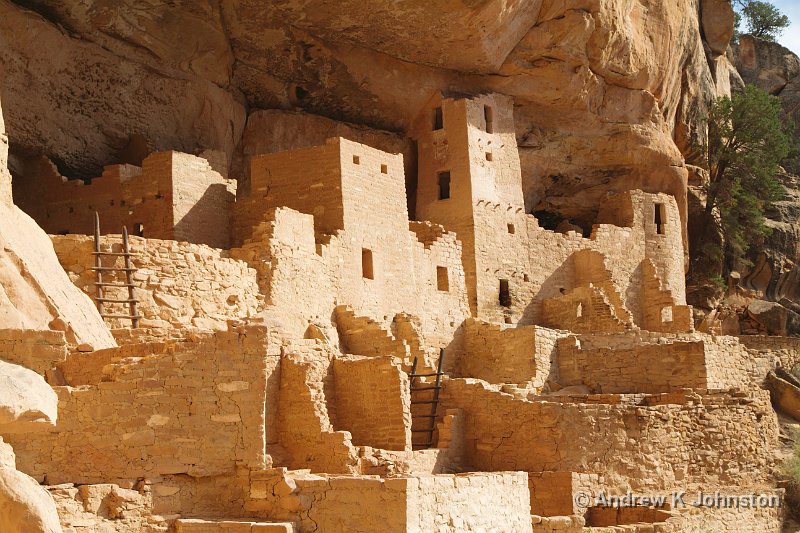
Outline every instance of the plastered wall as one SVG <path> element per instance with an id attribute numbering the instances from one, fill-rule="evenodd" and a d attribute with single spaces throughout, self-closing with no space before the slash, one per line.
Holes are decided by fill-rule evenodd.
<path id="1" fill-rule="evenodd" d="M 127 226 L 129 233 L 152 238 L 169 239 L 204 244 L 219 248 L 228 248 L 230 234 L 229 219 L 231 207 L 235 197 L 235 182 L 224 178 L 212 168 L 205 159 L 190 154 L 169 151 L 153 153 L 144 159 L 141 167 L 130 165 L 113 165 L 105 167 L 103 174 L 87 183 L 62 177 L 50 161 L 40 158 L 28 162 L 21 178 L 14 181 L 15 202 L 47 232 L 53 234 L 94 234 L 94 213 L 99 213 L 102 233 L 120 234 L 122 226 Z"/>

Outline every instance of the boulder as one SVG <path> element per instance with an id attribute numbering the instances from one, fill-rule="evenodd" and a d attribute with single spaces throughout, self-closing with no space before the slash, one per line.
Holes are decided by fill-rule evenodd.
<path id="1" fill-rule="evenodd" d="M 53 389 L 47 384 L 42 376 L 21 366 L 0 360 L 0 434 L 25 432 L 41 430 L 55 425 L 57 417 L 58 398 Z"/>
<path id="2" fill-rule="evenodd" d="M 793 52 L 776 42 L 768 41 L 749 35 L 741 35 L 738 45 L 734 49 L 736 66 L 745 83 L 754 85 L 771 94 L 778 94 L 795 78 L 800 74 L 800 60 Z"/>
<path id="3" fill-rule="evenodd" d="M 99 349 L 117 345 L 90 298 L 73 284 L 60 264 L 49 237 L 35 222 L 12 203 L 7 163 L 7 146 L 3 128 L 2 109 L 0 109 L 0 251 L 0 328 L 45 330 L 58 329 L 65 332 L 68 341 L 74 344 L 88 343 Z"/>
<path id="4" fill-rule="evenodd" d="M 734 32 L 734 11 L 730 0 L 701 0 L 701 20 L 704 39 L 707 44 L 714 55 L 719 56 L 725 54 Z"/>
<path id="5" fill-rule="evenodd" d="M 756 300 L 747 306 L 747 315 L 765 328 L 770 335 L 776 335 L 785 336 L 787 332 L 788 309 L 777 303 L 760 300 Z"/>
<path id="6" fill-rule="evenodd" d="M 14 468 L 14 458 L 9 446 L 0 439 L 0 530 L 4 533 L 61 533 L 62 531 L 55 503 L 49 493 L 32 478 Z"/>
<path id="7" fill-rule="evenodd" d="M 779 368 L 774 371 L 769 372 L 765 381 L 765 386 L 770 392 L 771 399 L 774 406 L 782 412 L 800 421 L 800 387 L 797 382 L 796 378 Z"/>

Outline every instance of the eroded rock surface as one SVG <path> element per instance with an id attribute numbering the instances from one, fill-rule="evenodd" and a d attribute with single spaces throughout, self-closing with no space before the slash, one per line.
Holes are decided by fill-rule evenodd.
<path id="1" fill-rule="evenodd" d="M 595 206 L 607 192 L 633 189 L 674 194 L 684 205 L 686 175 L 684 156 L 703 133 L 698 125 L 710 96 L 729 89 L 730 69 L 723 51 L 730 31 L 730 9 L 713 0 L 700 0 L 671 0 L 667 2 L 574 0 L 459 2 L 444 5 L 421 2 L 380 2 L 365 13 L 362 4 L 313 2 L 199 2 L 142 6 L 138 1 L 3 2 L 0 32 L 6 45 L 0 61 L 6 71 L 4 90 L 13 110 L 7 118 L 17 152 L 45 152 L 67 176 L 92 176 L 101 165 L 121 160 L 134 135 L 142 135 L 153 149 L 220 149 L 231 159 L 245 123 L 241 94 L 253 108 L 299 108 L 331 118 L 401 132 L 435 91 L 479 92 L 493 90 L 515 97 L 527 211 L 544 211 L 586 227 L 594 223 Z M 709 65 L 702 36 L 717 56 Z"/>
<path id="2" fill-rule="evenodd" d="M 95 348 L 111 347 L 117 345 L 91 300 L 73 285 L 59 263 L 49 237 L 33 220 L 14 205 L 11 200 L 10 179 L 7 169 L 5 135 L 0 118 L 0 207 L 0 248 L 0 327 L 5 328 L 43 330 L 55 329 L 64 331 L 69 341 L 75 344 L 88 344 Z"/>
<path id="3" fill-rule="evenodd" d="M 27 432 L 45 429 L 49 426 L 54 426 L 56 422 L 58 401 L 56 394 L 40 375 L 21 366 L 0 360 L 0 433 L 16 433 Z"/>
<path id="4" fill-rule="evenodd" d="M 48 492 L 29 476 L 16 470 L 14 453 L 9 445 L 0 438 L 0 531 L 7 533 L 61 533 L 62 530 L 55 504 Z"/>

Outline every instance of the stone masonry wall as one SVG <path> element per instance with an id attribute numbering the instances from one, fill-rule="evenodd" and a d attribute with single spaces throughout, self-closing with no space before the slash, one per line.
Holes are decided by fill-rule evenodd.
<path id="1" fill-rule="evenodd" d="M 283 350 L 285 354 L 281 359 L 281 369 L 278 423 L 280 442 L 288 454 L 287 461 L 290 468 L 307 468 L 314 472 L 323 472 L 339 474 L 353 474 L 358 472 L 358 457 L 349 432 L 335 430 L 332 421 L 336 419 L 336 414 L 328 411 L 336 408 L 335 388 L 332 369 L 333 351 L 315 339 L 294 342 Z"/>
<path id="2" fill-rule="evenodd" d="M 397 240 L 382 239 L 389 229 L 380 232 L 378 239 L 371 244 L 372 280 L 364 276 L 363 253 L 361 235 L 365 229 L 340 231 L 318 243 L 314 239 L 314 217 L 281 207 L 267 213 L 267 220 L 256 230 L 256 238 L 242 247 L 231 251 L 232 256 L 245 261 L 257 270 L 260 289 L 268 306 L 281 310 L 273 317 L 288 332 L 301 337 L 311 323 L 326 329 L 332 339 L 337 333 L 332 327 L 333 312 L 337 305 L 349 305 L 356 315 L 371 318 L 389 332 L 395 314 L 403 312 L 418 318 L 421 336 L 428 345 L 442 346 L 451 340 L 454 333 L 468 315 L 464 277 L 460 264 L 460 246 L 452 233 L 442 233 L 433 241 L 420 242 L 405 222 L 401 228 L 391 229 L 404 237 L 404 246 L 399 246 Z M 446 287 L 439 284 L 440 267 L 446 274 Z"/>
<path id="3" fill-rule="evenodd" d="M 205 159 L 189 154 L 168 151 L 153 153 L 144 159 L 141 167 L 130 165 L 113 165 L 105 167 L 103 175 L 87 183 L 62 177 L 52 163 L 44 159 L 35 159 L 26 166 L 23 178 L 14 183 L 15 198 L 20 207 L 35 219 L 50 234 L 92 234 L 94 230 L 94 213 L 99 213 L 102 233 L 121 233 L 122 226 L 127 226 L 130 233 L 153 238 L 182 240 L 222 248 L 228 247 L 230 209 L 235 195 L 235 182 L 225 179 L 211 167 Z"/>
<path id="4" fill-rule="evenodd" d="M 44 376 L 47 372 L 66 359 L 68 351 L 64 333 L 59 331 L 12 329 L 0 329 L 0 360 L 23 366 Z"/>
<path id="5" fill-rule="evenodd" d="M 599 348 L 594 350 L 580 348 L 576 336 L 558 340 L 559 384 L 563 386 L 586 385 L 593 393 L 657 393 L 686 388 L 697 389 L 716 388 L 711 386 L 707 375 L 705 346 L 703 342 L 692 342 L 664 344 L 645 344 L 627 349 Z"/>
<path id="6" fill-rule="evenodd" d="M 772 367 L 767 361 L 750 353 L 736 338 L 695 333 L 663 337 L 664 333 L 639 332 L 604 335 L 583 335 L 559 340 L 559 371 L 562 385 L 584 384 L 597 392 L 616 393 L 655 393 L 687 388 L 724 390 L 734 388 L 746 390 L 752 388 L 758 389 L 766 374 Z"/>
<path id="7" fill-rule="evenodd" d="M 271 208 L 284 207 L 314 215 L 314 226 L 317 236 L 333 233 L 344 228 L 344 209 L 342 185 L 342 165 L 338 143 L 334 144 L 333 139 L 321 146 L 256 156 L 251 159 L 251 189 L 249 195 L 240 195 L 234 207 L 232 242 L 233 246 L 239 246 L 253 237 L 253 230 L 266 220 L 265 215 Z"/>
<path id="8" fill-rule="evenodd" d="M 464 332 L 464 354 L 461 358 L 459 372 L 461 376 L 481 379 L 493 383 L 506 383 L 525 384 L 535 389 L 540 389 L 551 374 L 551 362 L 556 362 L 556 341 L 568 333 L 536 326 L 523 326 L 515 327 L 508 325 L 492 324 L 469 318 L 465 323 Z"/>
<path id="9" fill-rule="evenodd" d="M 39 480 L 46 479 L 50 484 L 107 482 L 182 473 L 200 477 L 232 472 L 239 464 L 261 469 L 266 465 L 265 445 L 267 440 L 274 441 L 277 404 L 278 356 L 268 357 L 266 329 L 258 327 L 246 327 L 182 343 L 150 344 L 147 355 L 141 356 L 142 346 L 109 349 L 123 358 L 101 368 L 96 384 L 55 387 L 59 400 L 59 415 L 56 427 L 34 439 L 14 436 L 8 438 L 17 453 L 18 468 Z M 104 354 L 94 353 L 82 356 L 88 360 Z M 134 350 L 130 358 L 125 350 Z"/>
<path id="10" fill-rule="evenodd" d="M 339 477 L 298 479 L 296 483 L 301 497 L 313 498 L 314 503 L 308 511 L 301 513 L 300 531 L 306 531 L 306 524 L 313 524 L 316 531 L 345 531 L 355 533 L 371 533 L 375 531 L 420 533 L 430 531 L 450 533 L 496 531 L 505 531 L 511 533 L 526 533 L 531 531 L 529 495 L 526 474 L 522 472 L 494 472 L 381 479 L 376 477 L 349 478 Z"/>
<path id="11" fill-rule="evenodd" d="M 132 258 L 133 266 L 138 269 L 133 277 L 136 298 L 140 301 L 136 311 L 145 318 L 141 322 L 142 327 L 227 329 L 227 320 L 249 317 L 256 314 L 262 306 L 255 271 L 242 261 L 230 258 L 226 251 L 190 243 L 133 237 L 129 238 L 131 252 L 138 255 Z M 52 240 L 60 262 L 75 284 L 91 297 L 95 295 L 95 272 L 91 269 L 94 265 L 94 238 L 81 235 L 54 236 Z M 122 248 L 120 235 L 109 235 L 101 237 L 101 250 L 120 252 Z M 108 314 L 128 314 L 129 310 L 126 304 L 106 303 L 105 308 Z M 105 297 L 128 299 L 127 290 L 107 288 Z M 104 266 L 124 267 L 122 258 L 105 257 L 102 262 Z M 124 274 L 116 273 L 104 273 L 104 279 L 116 283 L 124 283 Z M 116 327 L 129 327 L 130 322 L 123 319 L 107 319 L 107 323 Z"/>
<path id="12" fill-rule="evenodd" d="M 333 361 L 336 407 L 336 417 L 334 423 L 336 429 L 350 431 L 354 445 L 393 450 L 411 450 L 411 437 L 410 396 L 408 375 L 389 357 L 374 357 L 372 358 L 338 358 Z"/>
<path id="13" fill-rule="evenodd" d="M 766 391 L 753 391 L 752 396 L 720 394 L 675 393 L 652 396 L 604 396 L 559 397 L 556 402 L 545 397 L 527 400 L 493 390 L 484 383 L 474 380 L 448 379 L 443 394 L 443 408 L 461 408 L 465 415 L 466 462 L 468 466 L 484 470 L 562 471 L 595 473 L 604 477 L 604 484 L 608 489 L 633 490 L 667 489 L 675 486 L 688 487 L 701 482 L 705 487 L 736 485 L 745 480 L 753 484 L 762 482 L 773 460 L 764 451 L 776 445 L 778 433 L 777 422 Z M 641 476 L 642 468 L 647 468 L 648 476 Z"/>

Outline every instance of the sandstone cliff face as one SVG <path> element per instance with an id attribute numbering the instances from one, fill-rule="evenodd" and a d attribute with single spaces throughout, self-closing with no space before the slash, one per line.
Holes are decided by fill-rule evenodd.
<path id="1" fill-rule="evenodd" d="M 760 295 L 771 300 L 784 303 L 795 311 L 800 310 L 797 306 L 800 301 L 800 224 L 800 179 L 797 175 L 797 163 L 789 161 L 785 171 L 779 173 L 777 177 L 784 187 L 784 196 L 767 211 L 767 226 L 773 231 L 765 241 L 762 251 L 754 259 L 754 266 L 748 271 L 743 273 L 742 284 L 745 288 L 757 291 Z M 745 83 L 752 84 L 780 98 L 784 112 L 800 125 L 800 58 L 788 49 L 776 43 L 765 41 L 749 36 L 742 36 L 738 45 L 734 48 L 736 65 Z"/>
<path id="2" fill-rule="evenodd" d="M 5 141 L 0 144 L 0 249 L 0 328 L 46 330 L 54 329 L 64 331 L 72 344 L 89 344 L 96 348 L 117 346 L 91 300 L 72 283 L 59 263 L 49 237 L 34 221 L 11 202 L 10 178 L 7 171 Z M 5 134 L 0 117 L 0 139 L 5 139 Z"/>
<path id="3" fill-rule="evenodd" d="M 3 92 L 9 111 L 7 118 L 14 155 L 40 151 L 58 163 L 63 174 L 75 177 L 96 175 L 101 165 L 126 159 L 131 141 L 144 136 L 152 149 L 223 150 L 230 160 L 241 154 L 246 108 L 292 108 L 402 133 L 433 91 L 497 91 L 514 96 L 528 211 L 546 212 L 588 227 L 594 222 L 596 207 L 608 191 L 636 188 L 673 193 L 684 204 L 687 174 L 683 156 L 702 133 L 697 123 L 710 96 L 730 89 L 731 68 L 725 53 L 731 20 L 730 6 L 715 0 L 617 0 L 602 2 L 595 0 L 496 0 L 435 3 L 418 1 L 374 3 L 366 13 L 361 3 L 226 1 L 205 0 L 183 3 L 94 0 L 2 1 L 0 5 L 0 63 L 5 72 Z"/>

